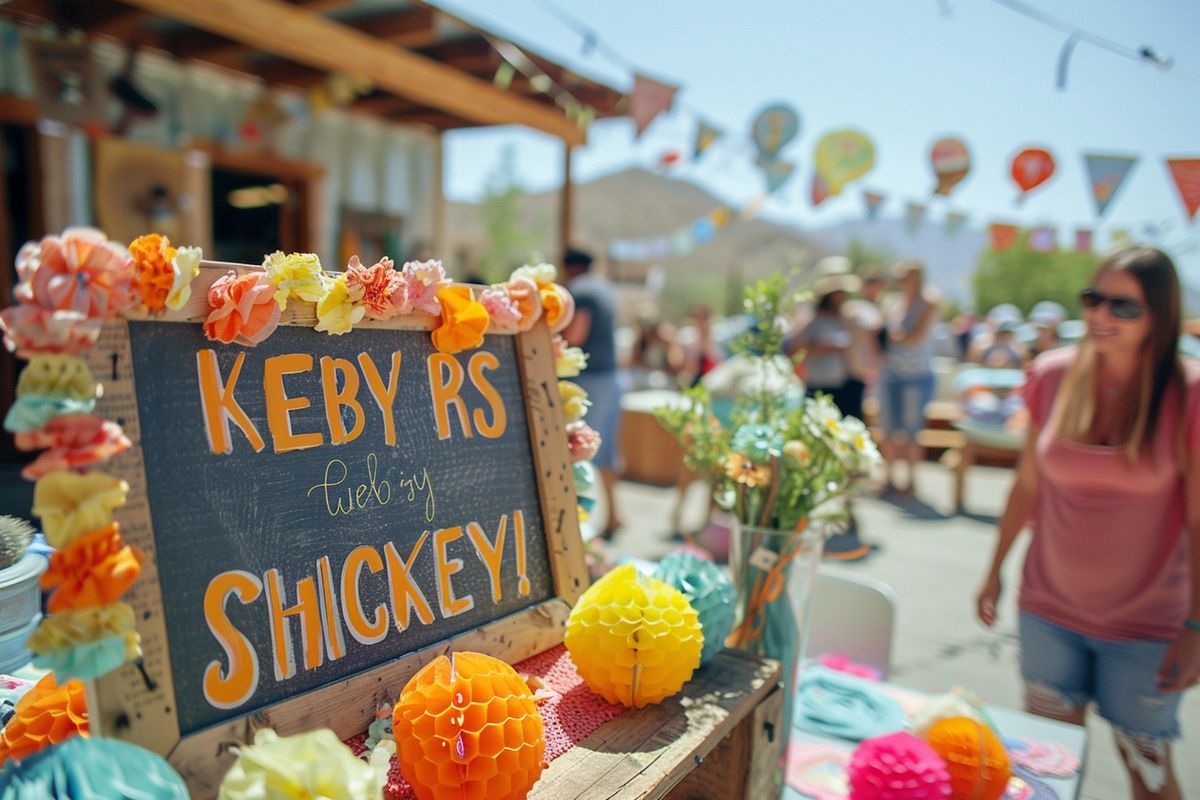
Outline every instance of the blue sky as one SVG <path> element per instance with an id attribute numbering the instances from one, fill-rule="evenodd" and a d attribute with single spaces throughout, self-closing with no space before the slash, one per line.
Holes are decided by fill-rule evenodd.
<path id="1" fill-rule="evenodd" d="M 1106 231 L 1126 226 L 1145 239 L 1147 222 L 1161 229 L 1153 240 L 1173 253 L 1193 285 L 1200 283 L 1200 221 L 1190 225 L 1162 158 L 1200 155 L 1200 4 L 1192 0 L 1043 0 L 1041 10 L 1134 49 L 1146 44 L 1174 59 L 1174 68 L 1165 72 L 1081 42 L 1073 52 L 1066 91 L 1055 89 L 1057 61 L 1066 36 L 988 0 L 774 0 L 646 2 L 642 0 L 551 0 L 589 26 L 603 42 L 646 73 L 682 85 L 675 112 L 658 119 L 638 141 L 629 120 L 602 121 L 593 126 L 587 147 L 577 150 L 574 164 L 578 181 L 635 164 L 653 168 L 664 151 L 689 152 L 698 112 L 728 134 L 697 163 L 675 170 L 737 206 L 763 192 L 763 177 L 753 165 L 747 129 L 756 112 L 771 101 L 789 102 L 801 113 L 801 133 L 782 153 L 800 164 L 797 176 L 763 209 L 765 217 L 816 228 L 862 214 L 861 188 L 886 193 L 885 215 L 901 216 L 905 200 L 929 201 L 928 221 L 939 222 L 948 208 L 969 213 L 975 228 L 994 220 L 1057 225 L 1063 238 L 1076 226 L 1099 227 L 1101 245 Z M 545 189 L 561 181 L 561 145 L 548 137 L 514 127 L 455 132 L 447 137 L 447 194 L 456 200 L 477 198 L 506 145 L 516 145 L 519 176 L 529 189 Z M 631 70 L 599 53 L 584 54 L 580 38 L 536 0 L 436 0 L 442 6 L 623 89 L 631 85 Z M 847 127 L 860 129 L 874 140 L 877 164 L 869 175 L 814 210 L 808 201 L 813 149 L 822 132 Z M 1084 151 L 1140 155 L 1140 159 L 1102 220 L 1097 221 L 1081 158 Z M 963 137 L 972 151 L 972 172 L 947 200 L 931 198 L 930 144 L 945 134 Z M 1008 169 L 1012 155 L 1027 145 L 1045 146 L 1057 157 L 1057 173 L 1018 207 Z"/>

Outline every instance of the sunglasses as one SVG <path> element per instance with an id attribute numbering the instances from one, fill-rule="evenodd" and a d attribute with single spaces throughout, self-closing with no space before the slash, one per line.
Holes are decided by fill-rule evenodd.
<path id="1" fill-rule="evenodd" d="M 1084 309 L 1096 310 L 1107 303 L 1114 318 L 1126 320 L 1136 320 L 1144 313 L 1144 304 L 1134 299 L 1123 296 L 1112 296 L 1104 294 L 1094 289 L 1090 288 L 1081 292 L 1079 298 Z"/>

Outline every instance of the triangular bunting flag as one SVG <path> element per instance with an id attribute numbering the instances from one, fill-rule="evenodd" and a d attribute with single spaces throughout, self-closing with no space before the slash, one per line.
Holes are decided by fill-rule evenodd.
<path id="1" fill-rule="evenodd" d="M 875 219 L 882 204 L 884 203 L 886 196 L 880 193 L 871 191 L 864 191 L 863 196 L 867 219 L 871 220 Z"/>
<path id="2" fill-rule="evenodd" d="M 1115 248 L 1123 247 L 1132 243 L 1132 236 L 1129 228 L 1113 228 L 1110 233 L 1110 247 Z"/>
<path id="3" fill-rule="evenodd" d="M 926 209 L 926 205 L 912 201 L 906 202 L 905 219 L 905 223 L 906 229 L 910 235 L 915 234 L 923 219 Z"/>
<path id="4" fill-rule="evenodd" d="M 1092 154 L 1084 154 L 1085 165 L 1089 178 L 1090 185 L 1097 208 L 1097 217 L 1103 215 L 1136 162 L 1138 157 Z"/>
<path id="5" fill-rule="evenodd" d="M 730 221 L 731 215 L 730 209 L 722 207 L 712 211 L 709 217 L 717 229 L 723 228 Z"/>
<path id="6" fill-rule="evenodd" d="M 965 224 L 969 215 L 963 212 L 950 211 L 946 213 L 945 224 L 945 233 L 949 236 L 953 236 L 960 231 Z"/>
<path id="7" fill-rule="evenodd" d="M 635 124 L 636 133 L 639 137 L 649 124 L 661 113 L 670 109 L 678 87 L 658 81 L 640 74 L 634 74 L 634 85 L 630 97 L 630 112 Z"/>
<path id="8" fill-rule="evenodd" d="M 1176 158 L 1165 160 L 1190 220 L 1195 217 L 1200 207 L 1200 158 Z"/>
<path id="9" fill-rule="evenodd" d="M 781 188 L 791 177 L 795 169 L 795 163 L 776 160 L 772 161 L 766 161 L 759 159 L 755 161 L 759 168 L 763 170 L 767 183 L 767 194 L 773 194 Z"/>
<path id="10" fill-rule="evenodd" d="M 1030 230 L 1028 237 L 1028 245 L 1030 249 L 1036 252 L 1051 252 L 1057 247 L 1057 235 L 1056 230 L 1052 227 L 1046 226 L 1042 226 Z"/>
<path id="11" fill-rule="evenodd" d="M 703 120 L 700 120 L 697 128 L 694 145 L 693 160 L 697 159 L 719 139 L 722 133 L 719 129 Z"/>
<path id="12" fill-rule="evenodd" d="M 819 174 L 814 172 L 810 188 L 810 197 L 813 208 L 818 206 L 830 195 L 829 190 L 824 180 Z"/>
<path id="13" fill-rule="evenodd" d="M 1019 227 L 1015 225 L 1004 223 L 992 223 L 989 228 L 989 232 L 991 249 L 996 252 L 1002 252 L 1009 249 L 1015 245 L 1018 239 L 1020 231 Z"/>
<path id="14" fill-rule="evenodd" d="M 1087 253 L 1092 251 L 1093 232 L 1092 229 L 1080 228 L 1075 230 L 1075 251 L 1083 253 Z"/>

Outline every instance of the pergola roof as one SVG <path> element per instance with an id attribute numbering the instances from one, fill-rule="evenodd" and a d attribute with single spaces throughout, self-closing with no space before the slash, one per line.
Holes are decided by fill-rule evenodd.
<path id="1" fill-rule="evenodd" d="M 399 123 L 428 125 L 440 130 L 495 124 L 518 124 L 541 130 L 574 145 L 584 142 L 585 133 L 541 84 L 518 71 L 508 88 L 499 88 L 492 80 L 504 60 L 495 45 L 514 46 L 565 95 L 594 110 L 597 118 L 624 115 L 628 97 L 613 88 L 580 75 L 553 61 L 419 0 L 89 0 L 14 0 L 0 5 L 0 15 L 28 21 L 43 20 L 65 28 L 156 48 L 178 59 L 199 61 L 261 78 L 267 85 L 307 89 L 337 70 L 368 78 L 376 89 L 353 104 L 355 109 Z"/>

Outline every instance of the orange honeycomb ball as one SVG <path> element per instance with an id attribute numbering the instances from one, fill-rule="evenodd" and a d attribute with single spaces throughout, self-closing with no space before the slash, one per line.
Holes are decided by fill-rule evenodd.
<path id="1" fill-rule="evenodd" d="M 1011 775 L 1010 762 L 1002 743 L 988 726 L 967 717 L 951 717 L 938 721 L 930 729 L 926 737 L 930 745 L 946 762 L 951 781 L 952 797 L 956 800 L 998 800 L 1004 793 Z"/>
<path id="2" fill-rule="evenodd" d="M 630 564 L 612 569 L 580 597 L 568 620 L 565 643 L 581 676 L 589 687 L 610 702 L 637 708 L 656 703 L 679 691 L 698 666 L 704 640 L 697 614 L 681 591 L 657 579 L 643 575 Z"/>
<path id="3" fill-rule="evenodd" d="M 420 800 L 518 800 L 525 798 L 545 767 L 543 723 L 528 685 L 509 664 L 489 656 L 468 651 L 439 657 L 416 673 L 404 688 L 393 710 L 393 726 L 402 773 Z"/>

